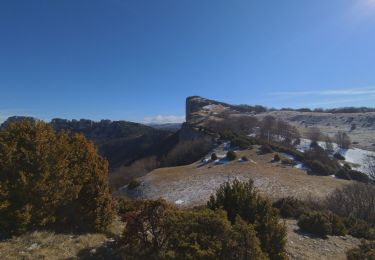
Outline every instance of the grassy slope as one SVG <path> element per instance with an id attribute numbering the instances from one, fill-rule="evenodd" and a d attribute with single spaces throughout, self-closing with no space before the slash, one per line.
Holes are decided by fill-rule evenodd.
<path id="1" fill-rule="evenodd" d="M 212 163 L 202 166 L 200 162 L 185 166 L 178 167 L 160 168 L 153 171 L 140 179 L 143 184 L 135 190 L 123 192 L 132 197 L 145 198 L 157 198 L 161 197 L 173 203 L 178 200 L 183 200 L 185 206 L 204 204 L 219 185 L 229 179 L 238 178 L 242 180 L 246 180 L 252 178 L 261 192 L 273 198 L 278 198 L 288 196 L 295 196 L 301 198 L 309 196 L 318 197 L 323 197 L 335 189 L 349 183 L 348 181 L 338 179 L 330 177 L 312 176 L 301 170 L 288 166 L 281 165 L 280 163 L 270 163 L 274 154 L 260 155 L 256 155 L 256 149 L 238 152 L 239 156 L 246 155 L 250 160 L 247 162 L 241 162 L 235 161 L 222 165 L 215 165 Z"/>

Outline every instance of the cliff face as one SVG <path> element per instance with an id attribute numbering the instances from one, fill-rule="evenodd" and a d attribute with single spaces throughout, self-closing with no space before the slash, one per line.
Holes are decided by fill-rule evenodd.
<path id="1" fill-rule="evenodd" d="M 181 142 L 198 140 L 199 139 L 205 139 L 208 141 L 212 140 L 212 137 L 199 130 L 200 129 L 196 127 L 187 123 L 184 123 L 181 128 L 179 132 L 179 139 Z"/>
<path id="2" fill-rule="evenodd" d="M 186 100 L 186 121 L 189 123 L 194 117 L 194 115 L 200 112 L 204 106 L 209 105 L 210 105 L 212 101 L 209 100 L 198 96 L 191 96 L 193 97 L 188 97 Z"/>
<path id="3" fill-rule="evenodd" d="M 224 112 L 226 112 L 234 114 L 239 113 L 235 106 L 230 105 L 225 103 L 212 100 L 204 98 L 197 96 L 187 97 L 186 104 L 186 122 L 191 125 L 196 125 L 194 126 L 202 125 L 210 119 L 214 119 L 218 115 Z"/>

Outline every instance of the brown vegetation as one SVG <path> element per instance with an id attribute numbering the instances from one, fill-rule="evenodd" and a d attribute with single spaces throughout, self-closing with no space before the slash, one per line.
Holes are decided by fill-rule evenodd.
<path id="1" fill-rule="evenodd" d="M 8 236 L 14 234 L 18 234 L 31 229 L 45 228 L 53 226 L 66 229 L 78 227 L 82 229 L 102 231 L 106 229 L 112 221 L 114 216 L 114 209 L 111 195 L 107 184 L 108 162 L 98 155 L 94 145 L 81 134 L 69 135 L 63 132 L 56 134 L 51 127 L 41 121 L 36 123 L 25 121 L 8 125 L 6 129 L 0 132 L 0 236 Z"/>

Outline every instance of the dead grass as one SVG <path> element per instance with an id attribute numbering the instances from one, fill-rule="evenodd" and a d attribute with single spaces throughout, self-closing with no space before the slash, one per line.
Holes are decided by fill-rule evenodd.
<path id="1" fill-rule="evenodd" d="M 220 165 L 209 164 L 203 165 L 199 162 L 187 166 L 164 168 L 160 168 L 153 171 L 140 179 L 142 183 L 140 187 L 133 191 L 125 191 L 129 197 L 144 198 L 155 199 L 161 197 L 173 203 L 179 200 L 185 202 L 180 205 L 187 206 L 205 204 L 209 197 L 221 184 L 229 179 L 237 178 L 243 180 L 253 179 L 257 188 L 263 193 L 273 198 L 277 198 L 289 196 L 294 196 L 299 198 L 316 197 L 324 197 L 335 189 L 351 182 L 330 177 L 312 176 L 301 170 L 289 166 L 285 166 L 280 163 L 271 163 L 274 154 L 257 155 L 255 149 L 238 152 L 238 157 L 245 156 L 250 160 L 247 162 L 241 162 L 235 161 Z"/>
<path id="2" fill-rule="evenodd" d="M 0 241 L 0 260 L 37 259 L 37 260 L 44 259 L 52 260 L 63 259 L 78 259 L 80 254 L 81 254 L 93 251 L 111 241 L 123 231 L 123 223 L 117 219 L 112 225 L 107 234 L 94 233 L 92 234 L 59 234 L 48 231 L 37 231 L 28 233 L 11 239 Z"/>
<path id="3" fill-rule="evenodd" d="M 104 234 L 92 234 L 78 235 L 60 234 L 44 231 L 35 231 L 37 232 L 28 233 L 18 237 L 5 241 L 0 242 L 0 259 L 8 260 L 13 259 L 52 259 L 50 260 L 59 259 L 75 259 L 79 252 L 85 249 L 98 247 L 105 242 L 107 238 Z"/>

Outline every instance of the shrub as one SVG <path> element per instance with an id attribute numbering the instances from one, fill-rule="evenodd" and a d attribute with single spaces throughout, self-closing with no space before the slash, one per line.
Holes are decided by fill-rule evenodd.
<path id="1" fill-rule="evenodd" d="M 313 234 L 324 237 L 332 233 L 332 228 L 329 219 L 327 215 L 320 212 L 307 212 L 302 215 L 301 216 L 298 221 L 298 225 L 301 229 L 302 230 L 307 232 Z"/>
<path id="2" fill-rule="evenodd" d="M 273 158 L 274 163 L 275 162 L 279 162 L 280 161 L 280 157 L 279 154 L 275 154 Z"/>
<path id="3" fill-rule="evenodd" d="M 370 182 L 370 179 L 368 175 L 359 171 L 353 170 L 349 170 L 348 172 L 351 179 L 354 180 L 361 182 L 368 183 Z"/>
<path id="4" fill-rule="evenodd" d="M 242 136 L 238 136 L 232 139 L 231 140 L 231 145 L 235 147 L 239 147 L 241 149 L 246 149 L 250 147 L 253 143 L 253 141 L 247 137 Z"/>
<path id="5" fill-rule="evenodd" d="M 139 181 L 136 179 L 132 179 L 129 183 L 127 187 L 127 188 L 131 190 L 136 188 L 140 186 L 141 185 L 140 181 Z"/>
<path id="6" fill-rule="evenodd" d="M 303 202 L 293 197 L 285 197 L 287 198 L 282 198 L 273 203 L 273 207 L 277 208 L 279 211 L 281 216 L 285 218 L 297 218 L 304 212 L 305 208 L 305 206 Z"/>
<path id="7" fill-rule="evenodd" d="M 231 161 L 235 160 L 237 156 L 235 152 L 233 151 L 228 151 L 226 155 L 226 158 L 230 161 Z"/>
<path id="8" fill-rule="evenodd" d="M 178 166 L 183 165 L 190 164 L 198 160 L 207 154 L 211 150 L 213 146 L 212 142 L 210 138 L 197 138 L 199 139 L 179 142 L 171 149 L 163 159 L 161 163 L 164 166 Z"/>
<path id="9" fill-rule="evenodd" d="M 375 241 L 371 241 L 367 242 L 366 241 L 362 241 L 360 245 L 356 248 L 347 251 L 346 255 L 348 260 L 353 260 L 366 259 L 371 260 L 375 259 Z"/>
<path id="10" fill-rule="evenodd" d="M 217 155 L 215 154 L 217 153 L 212 153 L 211 156 L 211 160 L 214 161 L 218 159 Z"/>
<path id="11" fill-rule="evenodd" d="M 273 151 L 273 150 L 270 145 L 266 144 L 263 144 L 259 149 L 260 153 L 263 154 L 272 153 Z"/>
<path id="12" fill-rule="evenodd" d="M 121 198 L 116 198 L 117 213 L 120 215 L 122 215 L 128 212 L 134 211 L 136 210 L 139 203 L 140 202 L 136 201 L 125 198 L 119 197 Z"/>
<path id="13" fill-rule="evenodd" d="M 225 212 L 221 211 L 212 211 L 207 209 L 191 210 L 179 210 L 161 200 L 156 201 L 145 201 L 136 211 L 125 214 L 124 219 L 127 223 L 122 240 L 119 244 L 119 256 L 126 259 L 250 259 L 265 259 L 265 255 L 260 248 L 260 244 L 253 226 L 245 222 L 238 216 L 233 225 L 227 220 Z"/>
<path id="14" fill-rule="evenodd" d="M 332 235 L 346 235 L 348 231 L 347 230 L 343 220 L 338 216 L 335 214 L 331 213 L 329 214 L 330 220 L 330 221 L 332 228 Z"/>
<path id="15" fill-rule="evenodd" d="M 294 161 L 287 158 L 283 158 L 281 161 L 282 164 L 285 165 L 291 165 L 289 166 L 295 165 L 295 162 Z"/>
<path id="16" fill-rule="evenodd" d="M 349 169 L 348 171 L 346 167 L 345 169 L 345 165 L 344 167 L 339 169 L 335 174 L 336 177 L 341 179 L 350 180 L 351 180 L 351 178 L 349 174 Z"/>
<path id="17" fill-rule="evenodd" d="M 310 144 L 310 148 L 314 148 L 313 149 L 320 147 L 317 141 L 312 141 Z"/>
<path id="18" fill-rule="evenodd" d="M 375 240 L 375 230 L 370 224 L 365 221 L 352 217 L 347 217 L 349 218 L 345 218 L 344 223 L 347 229 L 348 229 L 348 233 L 354 237 L 367 239 L 371 240 Z"/>
<path id="19" fill-rule="evenodd" d="M 267 253 L 271 259 L 286 259 L 285 249 L 286 237 L 286 230 L 285 226 L 281 224 L 276 209 L 272 208 L 272 205 L 269 199 L 261 197 L 254 187 L 254 183 L 251 179 L 249 182 L 241 182 L 237 179 L 232 182 L 227 182 L 221 185 L 216 194 L 211 196 L 207 206 L 213 210 L 224 209 L 227 213 L 228 219 L 233 223 L 237 215 L 250 224 L 254 225 L 257 235 L 261 243 L 262 250 Z"/>
<path id="20" fill-rule="evenodd" d="M 99 156 L 95 147 L 82 134 L 68 135 L 63 132 L 56 134 L 50 126 L 42 122 L 24 121 L 8 125 L 0 134 L 0 228 L 1 236 L 7 236 L 21 233 L 27 230 L 48 227 L 52 225 L 66 229 L 77 227 L 81 229 L 101 231 L 105 230 L 112 221 L 115 211 L 114 204 L 108 186 L 108 162 Z"/>
<path id="21" fill-rule="evenodd" d="M 314 147 L 305 152 L 304 157 L 302 161 L 314 172 L 318 175 L 331 175 L 335 174 L 337 170 L 341 167 L 337 161 L 330 158 L 328 154 L 323 148 L 318 145 Z"/>
<path id="22" fill-rule="evenodd" d="M 304 231 L 320 236 L 325 237 L 328 235 L 345 235 L 347 232 L 344 224 L 340 217 L 330 212 L 320 212 L 312 211 L 310 212 L 306 212 L 299 218 L 298 222 L 298 226 Z"/>
<path id="23" fill-rule="evenodd" d="M 346 160 L 344 159 L 346 158 L 339 153 L 335 153 L 334 155 L 334 159 L 335 158 L 338 160 Z"/>
<path id="24" fill-rule="evenodd" d="M 308 165 L 313 172 L 318 175 L 324 175 L 322 176 L 330 175 L 330 169 L 325 166 L 321 162 L 317 160 L 312 160 L 314 161 L 308 161 L 307 165 Z"/>
<path id="25" fill-rule="evenodd" d="M 341 131 L 338 131 L 335 136 L 336 142 L 340 148 L 347 149 L 350 147 L 351 141 L 350 137 L 345 132 Z"/>
<path id="26" fill-rule="evenodd" d="M 356 218 L 361 219 L 367 222 L 371 225 L 375 225 L 375 206 L 374 202 L 375 192 L 375 187 L 374 185 L 359 183 L 355 183 L 346 186 L 340 189 L 337 189 L 327 197 L 325 202 L 326 206 L 329 210 L 342 217 L 348 217 L 350 216 Z"/>

